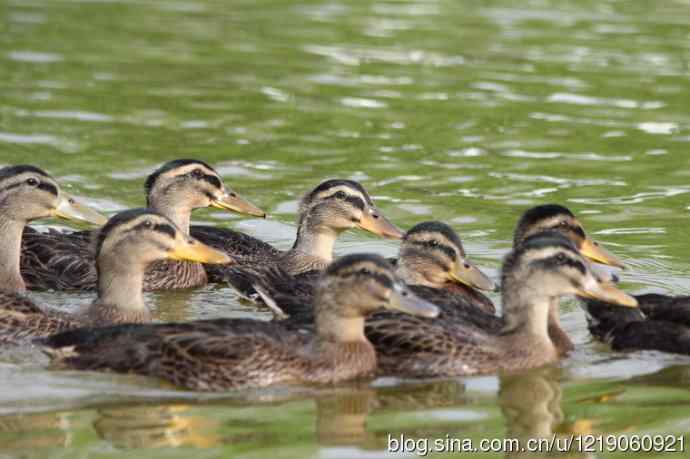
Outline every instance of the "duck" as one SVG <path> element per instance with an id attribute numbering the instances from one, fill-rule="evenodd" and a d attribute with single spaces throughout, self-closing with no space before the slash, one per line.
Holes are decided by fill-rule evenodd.
<path id="1" fill-rule="evenodd" d="M 93 238 L 98 281 L 97 298 L 85 308 L 75 313 L 69 313 L 52 308 L 36 304 L 29 299 L 20 295 L 17 289 L 0 292 L 0 343 L 15 343 L 79 327 L 95 327 L 118 323 L 131 323 L 150 322 L 151 315 L 144 302 L 143 285 L 146 267 L 151 263 L 162 259 L 183 260 L 204 263 L 228 263 L 232 260 L 224 253 L 205 245 L 187 235 L 168 218 L 151 209 L 131 209 L 113 215 Z M 14 269 L 18 271 L 18 262 Z"/>
<path id="2" fill-rule="evenodd" d="M 148 207 L 169 218 L 184 234 L 189 235 L 191 214 L 194 209 L 209 207 L 265 218 L 265 212 L 240 196 L 225 184 L 219 174 L 207 163 L 194 159 L 176 159 L 165 163 L 147 177 L 144 188 Z M 94 231 L 83 231 L 68 233 L 52 231 L 47 233 L 35 231 L 25 231 L 22 242 L 21 272 L 30 289 L 75 290 L 93 290 L 97 288 L 97 275 L 96 262 L 90 243 L 94 235 Z M 183 261 L 161 260 L 151 264 L 146 271 L 144 286 L 145 291 L 193 288 L 207 284 L 206 273 L 201 263 Z"/>
<path id="3" fill-rule="evenodd" d="M 285 252 L 272 248 L 267 250 L 264 242 L 233 231 L 221 228 L 207 228 L 197 231 L 193 228 L 192 235 L 210 245 L 230 253 L 238 262 L 229 270 L 218 267 L 207 267 L 209 278 L 216 282 L 229 282 L 246 297 L 252 297 L 255 293 L 252 287 L 246 283 L 244 271 L 261 273 L 266 267 L 278 266 L 289 275 L 311 274 L 312 281 L 316 280 L 320 274 L 334 259 L 333 249 L 338 236 L 345 231 L 358 228 L 388 239 L 401 239 L 404 233 L 386 218 L 376 206 L 366 189 L 357 181 L 344 179 L 331 179 L 323 181 L 301 199 L 298 208 L 298 224 L 296 238 L 291 248 Z M 251 254 L 247 257 L 236 254 L 239 246 Z"/>
<path id="4" fill-rule="evenodd" d="M 20 272 L 20 263 L 22 235 L 28 229 L 27 225 L 30 221 L 46 218 L 58 218 L 78 224 L 87 223 L 98 225 L 105 223 L 106 218 L 94 210 L 80 203 L 62 189 L 54 178 L 43 170 L 33 165 L 14 165 L 0 168 L 0 230 L 0 258 L 4 261 L 0 266 L 0 291 L 15 292 L 20 293 L 26 291 L 26 284 Z"/>
<path id="5" fill-rule="evenodd" d="M 587 314 L 588 328 L 592 335 L 599 340 L 609 345 L 614 351 L 634 351 L 649 350 L 686 355 L 690 355 L 690 296 L 673 296 L 652 293 L 650 294 L 634 295 L 640 306 L 638 310 L 624 311 L 618 311 L 615 306 L 605 302 L 588 299 L 583 300 Z"/>
<path id="6" fill-rule="evenodd" d="M 381 256 L 370 254 L 353 254 L 337 259 L 322 274 L 315 292 L 315 333 L 306 335 L 288 330 L 279 323 L 249 319 L 218 319 L 166 324 L 127 324 L 95 329 L 79 329 L 51 336 L 37 341 L 53 358 L 55 367 L 83 370 L 107 370 L 122 373 L 134 373 L 157 377 L 182 388 L 200 391 L 218 391 L 295 384 L 333 384 L 344 381 L 368 378 L 375 374 L 377 366 L 376 352 L 364 334 L 365 317 L 381 308 L 428 317 L 437 316 L 438 308 L 415 296 L 395 275 L 393 267 Z"/>
<path id="7" fill-rule="evenodd" d="M 444 316 L 473 315 L 476 310 L 489 314 L 495 314 L 495 307 L 491 300 L 478 290 L 497 291 L 497 285 L 473 263 L 468 258 L 458 234 L 447 224 L 436 220 L 418 223 L 404 234 L 397 258 L 388 259 L 395 268 L 397 275 L 413 293 L 438 306 Z M 279 267 L 270 267 L 260 272 L 247 272 L 239 268 L 233 268 L 234 280 L 241 277 L 241 286 L 250 286 L 257 292 L 258 300 L 273 310 L 278 318 L 291 317 L 294 323 L 302 322 L 313 323 L 312 303 L 317 274 L 311 272 L 293 277 Z"/>
<path id="8" fill-rule="evenodd" d="M 373 315 L 366 325 L 366 335 L 375 347 L 379 358 L 379 369 L 382 374 L 420 377 L 461 376 L 521 371 L 558 362 L 562 355 L 549 333 L 549 318 L 553 311 L 558 311 L 557 304 L 562 296 L 575 295 L 604 300 L 623 306 L 636 307 L 637 303 L 635 299 L 618 289 L 611 282 L 602 282 L 590 268 L 589 263 L 570 240 L 555 232 L 531 236 L 507 255 L 502 265 L 501 292 L 503 313 L 500 319 L 501 327 L 497 334 L 469 321 L 465 323 L 445 320 L 442 315 L 433 319 L 416 320 L 388 313 Z"/>
<path id="9" fill-rule="evenodd" d="M 463 266 L 467 262 L 459 237 L 448 225 L 434 221 L 421 223 L 411 229 L 402 241 L 398 259 L 394 261 L 398 267 L 398 273 L 411 287 L 416 294 L 441 307 L 441 317 L 456 324 L 471 324 L 489 333 L 499 333 L 503 325 L 501 318 L 495 315 L 495 306 L 490 299 L 476 289 L 491 290 L 491 285 L 474 269 L 458 270 L 455 278 L 460 278 L 460 283 L 450 284 L 443 281 L 451 271 L 445 271 L 436 259 L 443 251 L 440 247 L 454 248 L 463 261 Z M 260 300 L 271 309 L 279 319 L 289 318 L 290 327 L 305 328 L 311 321 L 311 301 L 314 276 L 289 276 L 275 268 L 259 273 L 248 273 L 239 268 L 233 268 L 231 284 L 242 291 L 247 291 L 249 285 L 256 292 Z M 544 204 L 527 209 L 519 219 L 513 234 L 513 245 L 516 249 L 533 237 L 552 233 L 566 238 L 572 242 L 581 254 L 590 260 L 619 267 L 625 267 L 623 262 L 589 237 L 583 226 L 569 209 L 559 204 Z M 565 356 L 574 349 L 574 343 L 560 325 L 558 303 L 554 303 L 554 308 L 549 317 L 549 333 L 561 356 Z M 603 281 L 611 280 L 606 272 L 596 271 L 598 277 Z M 449 291 L 449 285 L 453 285 L 455 292 Z"/>
<path id="10" fill-rule="evenodd" d="M 554 203 L 549 203 L 531 207 L 523 213 L 519 219 L 513 234 L 513 248 L 518 247 L 532 237 L 551 232 L 557 233 L 571 241 L 582 255 L 592 262 L 624 269 L 625 265 L 623 261 L 590 237 L 584 227 L 571 210 L 562 205 Z M 556 302 L 549 316 L 549 333 L 562 356 L 566 355 L 574 350 L 575 346 L 570 338 L 560 325 L 558 306 Z M 617 277 L 614 273 L 598 269 L 595 264 L 591 268 L 601 281 L 617 282 Z"/>

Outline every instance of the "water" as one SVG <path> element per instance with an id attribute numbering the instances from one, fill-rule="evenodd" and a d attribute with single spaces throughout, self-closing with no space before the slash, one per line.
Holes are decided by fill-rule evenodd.
<path id="1" fill-rule="evenodd" d="M 326 177 L 351 177 L 363 182 L 384 212 L 403 228 L 431 218 L 450 222 L 460 233 L 473 260 L 495 275 L 517 217 L 529 205 L 556 201 L 573 208 L 593 236 L 629 263 L 623 286 L 631 291 L 690 293 L 687 232 L 690 187 L 688 63 L 690 59 L 689 2 L 642 2 L 533 0 L 528 2 L 427 0 L 413 2 L 373 1 L 108 1 L 8 0 L 0 2 L 0 163 L 34 162 L 57 176 L 68 189 L 108 212 L 143 204 L 143 179 L 158 163 L 177 157 L 196 157 L 214 164 L 236 190 L 271 213 L 271 220 L 248 219 L 213 211 L 197 211 L 195 221 L 235 227 L 282 247 L 290 246 L 294 231 L 294 213 L 299 196 Z M 656 353 L 613 353 L 589 337 L 581 309 L 572 301 L 563 304 L 563 324 L 577 344 L 577 352 L 557 366 L 514 377 L 489 377 L 423 381 L 381 379 L 368 384 L 253 391 L 210 396 L 178 391 L 145 378 L 46 371 L 43 358 L 31 352 L 0 356 L 0 457 L 186 457 L 193 447 L 195 456 L 358 458 L 384 458 L 389 434 L 414 438 L 496 438 L 578 433 L 686 433 L 690 427 L 690 359 Z M 241 303 L 228 288 L 213 286 L 195 291 L 148 295 L 153 309 L 163 321 L 225 316 L 267 316 Z M 339 240 L 337 253 L 370 250 L 393 255 L 397 244 L 354 232 Z M 68 310 L 89 301 L 91 295 L 36 293 L 35 297 Z"/>

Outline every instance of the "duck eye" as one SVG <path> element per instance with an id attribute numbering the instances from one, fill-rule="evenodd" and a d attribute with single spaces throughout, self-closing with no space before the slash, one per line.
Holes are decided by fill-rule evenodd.
<path id="1" fill-rule="evenodd" d="M 153 224 L 150 220 L 147 220 L 143 222 L 144 226 L 144 227 L 148 229 L 152 228 Z"/>
<path id="2" fill-rule="evenodd" d="M 439 242 L 436 240 L 431 240 L 430 243 L 430 245 L 434 247 L 438 247 L 439 246 Z"/>
<path id="3" fill-rule="evenodd" d="M 32 177 L 31 177 L 26 180 L 26 184 L 30 186 L 34 187 L 38 186 L 39 182 L 36 178 Z"/>
<path id="4" fill-rule="evenodd" d="M 567 257 L 562 253 L 560 253 L 555 256 L 555 258 L 557 263 L 559 264 L 563 264 L 567 261 Z"/>
<path id="5" fill-rule="evenodd" d="M 365 268 L 364 268 L 360 270 L 360 274 L 367 276 L 371 275 L 372 273 L 369 269 Z"/>
<path id="6" fill-rule="evenodd" d="M 192 176 L 197 179 L 201 179 L 203 176 L 203 172 L 200 170 L 198 169 L 196 169 L 192 171 Z"/>
<path id="7" fill-rule="evenodd" d="M 334 197 L 338 199 L 345 199 L 346 197 L 346 193 L 342 191 L 339 191 L 335 193 Z"/>

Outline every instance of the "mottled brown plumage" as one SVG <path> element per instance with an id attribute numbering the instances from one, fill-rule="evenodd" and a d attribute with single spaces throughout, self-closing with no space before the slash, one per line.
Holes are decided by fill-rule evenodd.
<path id="1" fill-rule="evenodd" d="M 548 322 L 551 311 L 558 311 L 558 297 L 577 292 L 576 285 L 587 283 L 592 289 L 598 286 L 587 265 L 568 240 L 557 233 L 544 233 L 524 241 L 506 260 L 503 271 L 503 292 L 504 316 L 497 317 L 476 307 L 448 307 L 447 303 L 439 301 L 441 313 L 435 319 L 411 317 L 387 311 L 374 314 L 367 319 L 365 333 L 376 349 L 381 373 L 408 376 L 437 376 L 479 374 L 536 367 L 556 360 L 563 354 Z M 275 303 L 291 316 L 283 322 L 285 327 L 308 334 L 312 329 L 309 324 L 311 309 L 294 296 L 284 295 L 275 297 Z M 412 291 L 426 299 L 433 298 L 433 294 L 427 286 L 415 286 Z"/>
<path id="2" fill-rule="evenodd" d="M 190 231 L 190 218 L 193 210 L 210 206 L 252 215 L 264 216 L 262 211 L 240 197 L 223 183 L 222 178 L 208 164 L 195 160 L 174 160 L 166 163 L 149 176 L 145 185 L 148 206 L 169 218 L 187 235 Z M 89 244 L 95 232 L 85 231 L 71 233 L 55 231 L 43 232 L 33 230 L 25 232 L 22 243 L 21 273 L 30 289 L 78 290 L 91 290 L 96 288 L 97 281 L 95 257 Z M 153 263 L 147 268 L 143 286 L 145 291 L 192 288 L 207 284 L 207 275 L 202 263 L 166 260 Z M 205 227 L 196 227 L 203 233 Z"/>
<path id="3" fill-rule="evenodd" d="M 229 246 L 233 248 L 243 245 L 249 249 L 233 257 L 244 270 L 259 273 L 269 265 L 278 265 L 289 274 L 295 275 L 311 271 L 322 271 L 333 259 L 333 249 L 336 239 L 342 232 L 354 228 L 359 228 L 387 238 L 401 238 L 403 233 L 385 218 L 375 206 L 370 196 L 360 183 L 350 180 L 325 180 L 301 199 L 298 212 L 299 218 L 296 238 L 292 248 L 286 251 L 278 251 L 265 243 L 237 233 L 228 233 L 222 237 L 219 231 L 196 231 L 192 228 L 192 234 L 203 242 L 220 249 Z M 207 270 L 211 282 L 233 281 L 234 272 L 211 267 Z M 247 297 L 255 292 L 243 292 Z M 236 238 L 241 237 L 242 245 Z"/>
<path id="4" fill-rule="evenodd" d="M 16 342 L 27 338 L 43 336 L 79 327 L 93 327 L 116 323 L 147 322 L 151 320 L 150 314 L 143 301 L 142 286 L 145 268 L 152 262 L 164 259 L 182 259 L 215 263 L 224 263 L 230 260 L 225 254 L 202 244 L 186 235 L 167 218 L 151 210 L 145 209 L 134 209 L 117 214 L 109 220 L 94 239 L 94 251 L 97 255 L 98 289 L 98 298 L 83 311 L 70 314 L 45 307 L 40 307 L 13 293 L 7 293 L 0 297 L 0 342 Z"/>
<path id="5" fill-rule="evenodd" d="M 459 237 L 449 226 L 440 222 L 425 222 L 417 225 L 408 231 L 403 237 L 398 260 L 392 260 L 396 268 L 396 274 L 412 288 L 420 287 L 418 291 L 428 301 L 448 310 L 463 309 L 473 310 L 478 309 L 491 313 L 496 311 L 490 299 L 472 287 L 491 290 L 495 288 L 495 284 L 468 260 Z M 254 285 L 258 285 L 280 305 L 285 301 L 290 305 L 304 305 L 308 312 L 312 300 L 313 286 L 318 278 L 318 272 L 310 271 L 293 276 L 281 266 L 264 266 L 253 269 L 240 265 L 229 269 L 226 276 L 231 284 L 243 295 L 251 298 L 255 291 Z M 288 316 L 298 312 L 295 309 L 285 311 Z"/>
<path id="6" fill-rule="evenodd" d="M 173 324 L 129 325 L 92 330 L 77 330 L 48 338 L 43 342 L 59 360 L 60 365 L 72 368 L 137 373 L 159 377 L 180 386 L 196 390 L 224 390 L 234 388 L 267 386 L 277 384 L 311 383 L 326 384 L 371 376 L 376 370 L 376 353 L 363 334 L 364 316 L 380 308 L 395 308 L 418 314 L 433 315 L 438 312 L 436 308 L 411 295 L 395 278 L 391 266 L 380 257 L 372 255 L 351 255 L 340 259 L 328 268 L 318 284 L 316 296 L 316 333 L 303 335 L 291 332 L 279 323 L 240 319 L 222 319 Z"/>
<path id="7" fill-rule="evenodd" d="M 420 376 L 448 376 L 492 373 L 498 371 L 512 371 L 533 368 L 556 361 L 562 355 L 552 339 L 548 324 L 550 311 L 558 311 L 558 299 L 563 295 L 584 294 L 608 297 L 622 304 L 634 305 L 634 300 L 608 284 L 602 284 L 589 269 L 588 264 L 569 241 L 556 233 L 547 233 L 529 239 L 508 255 L 504 263 L 502 279 L 503 315 L 500 319 L 477 315 L 450 320 L 444 317 L 444 310 L 438 318 L 421 320 L 389 314 L 386 318 L 373 316 L 368 323 L 366 334 L 376 347 L 381 373 Z"/>

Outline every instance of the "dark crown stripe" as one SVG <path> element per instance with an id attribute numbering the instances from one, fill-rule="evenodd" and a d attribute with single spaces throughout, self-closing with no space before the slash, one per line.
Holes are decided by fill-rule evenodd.
<path id="1" fill-rule="evenodd" d="M 411 244 L 425 249 L 425 251 L 430 251 L 437 250 L 443 252 L 447 256 L 453 260 L 457 259 L 456 251 L 450 246 L 430 240 L 424 241 L 417 240 L 407 241 Z"/>
<path id="2" fill-rule="evenodd" d="M 147 177 L 145 184 L 145 192 L 148 194 L 160 176 L 165 173 L 174 169 L 192 164 L 197 164 L 215 172 L 215 170 L 208 164 L 202 161 L 194 159 L 179 159 L 177 160 L 170 161 L 164 164 Z"/>
<path id="3" fill-rule="evenodd" d="M 25 173 L 33 173 L 41 176 L 51 178 L 46 172 L 39 168 L 31 165 L 17 165 L 15 166 L 10 166 L 0 169 L 0 181 L 1 181 L 10 177 L 19 175 Z"/>
<path id="4" fill-rule="evenodd" d="M 167 218 L 152 209 L 144 208 L 134 208 L 136 209 L 131 209 L 120 212 L 111 217 L 98 233 L 96 237 L 96 253 L 99 253 L 105 240 L 113 230 L 119 226 L 130 222 L 143 215 L 154 215 L 165 219 Z"/>
<path id="5" fill-rule="evenodd" d="M 304 202 L 310 202 L 319 194 L 330 189 L 337 187 L 347 187 L 356 190 L 364 196 L 366 203 L 373 206 L 373 202 L 369 195 L 361 184 L 353 180 L 335 179 L 327 180 L 321 183 L 305 197 Z"/>
<path id="6" fill-rule="evenodd" d="M 430 221 L 426 222 L 422 222 L 409 229 L 404 237 L 407 241 L 412 235 L 424 233 L 437 233 L 442 235 L 454 244 L 460 249 L 462 249 L 462 243 L 457 233 L 448 225 L 442 222 L 436 221 Z"/>

